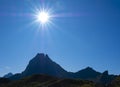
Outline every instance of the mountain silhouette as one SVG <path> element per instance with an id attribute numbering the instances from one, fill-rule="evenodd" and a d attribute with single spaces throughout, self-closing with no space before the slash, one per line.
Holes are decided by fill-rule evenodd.
<path id="1" fill-rule="evenodd" d="M 111 81 L 117 77 L 116 75 L 109 75 L 108 71 L 104 71 L 101 75 L 100 78 L 100 82 L 103 84 L 107 85 L 111 83 Z"/>
<path id="2" fill-rule="evenodd" d="M 10 73 L 7 74 L 2 77 L 4 78 L 8 78 L 14 75 L 10 72 Z"/>
<path id="3" fill-rule="evenodd" d="M 96 71 L 90 67 L 88 67 L 79 71 L 74 73 L 72 72 L 68 72 L 65 70 L 58 64 L 51 60 L 49 56 L 46 54 L 42 53 L 38 53 L 33 59 L 31 59 L 25 70 L 22 73 L 18 73 L 10 77 L 11 80 L 15 80 L 23 78 L 29 76 L 37 74 L 43 74 L 52 76 L 61 78 L 65 78 L 80 79 L 93 81 L 97 83 L 107 84 L 111 82 L 115 77 L 115 75 L 110 75 L 109 76 L 108 71 L 106 71 L 102 73 Z"/>
<path id="4" fill-rule="evenodd" d="M 23 76 L 27 76 L 35 74 L 45 74 L 53 76 L 61 77 L 66 76 L 67 72 L 68 71 L 66 71 L 59 65 L 51 60 L 48 55 L 46 55 L 42 53 L 39 54 L 39 53 L 31 60 L 30 61 L 28 65 L 24 71 L 22 73 Z"/>
<path id="5" fill-rule="evenodd" d="M 96 71 L 90 67 L 88 67 L 86 68 L 81 70 L 75 73 L 75 78 L 88 79 L 88 80 L 91 79 L 97 78 L 97 76 L 101 75 L 101 73 Z"/>

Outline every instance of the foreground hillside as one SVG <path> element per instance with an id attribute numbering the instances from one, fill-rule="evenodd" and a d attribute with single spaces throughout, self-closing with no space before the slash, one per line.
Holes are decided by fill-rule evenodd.
<path id="1" fill-rule="evenodd" d="M 111 83 L 111 85 L 110 83 L 108 87 L 120 87 L 120 76 L 116 77 Z"/>
<path id="2" fill-rule="evenodd" d="M 0 85 L 0 87 L 95 87 L 95 84 L 93 82 L 85 80 L 81 80 L 69 79 L 65 79 L 53 77 L 44 75 L 32 75 L 34 76 L 30 76 L 16 81 L 12 81 L 8 82 L 7 80 L 6 84 L 4 81 L 4 83 Z"/>
<path id="3" fill-rule="evenodd" d="M 37 74 L 35 75 L 30 76 L 17 80 L 13 81 L 15 80 L 10 80 L 7 78 L 0 78 L 0 87 L 120 87 L 120 76 L 117 76 L 114 80 L 113 79 L 111 83 L 107 85 L 103 85 L 98 83 L 94 83 L 94 82 L 88 80 L 72 79 L 68 79 L 55 77 L 46 75 Z"/>

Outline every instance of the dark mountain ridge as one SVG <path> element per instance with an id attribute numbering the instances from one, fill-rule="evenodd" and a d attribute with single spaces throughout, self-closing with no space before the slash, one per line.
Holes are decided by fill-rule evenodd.
<path id="1" fill-rule="evenodd" d="M 44 74 L 57 77 L 62 78 L 67 78 L 78 79 L 89 80 L 93 81 L 97 83 L 108 84 L 117 76 L 113 75 L 109 75 L 107 71 L 107 74 L 106 72 L 102 73 L 96 71 L 90 67 L 88 67 L 79 71 L 74 73 L 72 72 L 68 72 L 65 70 L 59 65 L 50 59 L 49 56 L 42 53 L 38 53 L 33 59 L 32 58 L 26 68 L 22 73 L 16 74 L 10 77 L 11 80 L 15 80 L 20 79 L 24 77 L 25 77 L 37 74 Z"/>
<path id="2" fill-rule="evenodd" d="M 90 67 L 88 67 L 86 68 L 81 70 L 75 73 L 75 77 L 77 78 L 88 79 L 95 78 L 101 74 L 101 73 L 96 71 Z"/>
<path id="3" fill-rule="evenodd" d="M 6 74 L 2 77 L 7 78 L 8 78 L 14 75 L 10 72 L 11 73 Z"/>
<path id="4" fill-rule="evenodd" d="M 58 77 L 61 77 L 66 76 L 67 72 L 68 71 L 66 71 L 59 65 L 51 60 L 48 56 L 49 55 L 41 54 L 43 53 L 39 54 L 39 53 L 31 60 L 30 61 L 27 67 L 26 68 L 22 73 L 22 75 L 26 76 L 34 74 L 46 74 Z"/>

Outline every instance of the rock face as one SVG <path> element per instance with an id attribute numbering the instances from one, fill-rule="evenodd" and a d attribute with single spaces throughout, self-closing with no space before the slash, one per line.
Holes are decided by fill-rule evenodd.
<path id="1" fill-rule="evenodd" d="M 24 71 L 22 73 L 23 76 L 27 76 L 35 74 L 45 74 L 53 76 L 62 77 L 66 76 L 67 72 L 68 71 L 66 71 L 60 66 L 56 63 L 51 60 L 48 55 L 46 55 L 42 53 L 39 54 L 39 53 L 31 60 L 30 61 L 28 65 Z"/>

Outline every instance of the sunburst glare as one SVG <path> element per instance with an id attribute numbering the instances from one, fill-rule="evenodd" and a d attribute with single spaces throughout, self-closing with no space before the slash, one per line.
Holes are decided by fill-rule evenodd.
<path id="1" fill-rule="evenodd" d="M 53 17 L 53 14 L 50 14 L 53 12 L 49 9 L 45 8 L 40 8 L 38 9 L 39 8 L 35 9 L 35 13 L 33 14 L 34 18 L 34 22 L 39 26 L 40 29 L 40 27 L 45 28 L 49 26 L 51 26 Z"/>
<path id="2" fill-rule="evenodd" d="M 41 22 L 43 24 L 47 23 L 48 22 L 50 17 L 48 13 L 43 11 L 41 12 L 40 12 L 35 16 L 37 16 L 37 20 Z"/>

